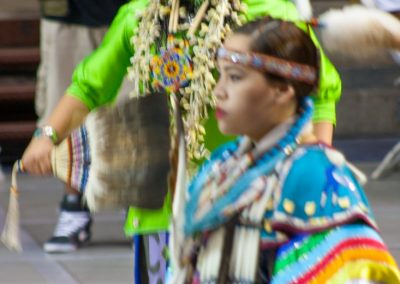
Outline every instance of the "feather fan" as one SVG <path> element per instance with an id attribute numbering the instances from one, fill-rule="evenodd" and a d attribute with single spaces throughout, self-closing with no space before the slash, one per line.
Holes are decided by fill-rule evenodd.
<path id="1" fill-rule="evenodd" d="M 168 190 L 167 181 L 170 165 L 169 161 L 170 141 L 169 128 L 170 128 L 167 96 L 162 94 L 153 94 L 145 97 L 133 98 L 118 106 L 101 108 L 89 114 L 82 126 L 75 130 L 52 151 L 51 160 L 54 175 L 69 185 L 83 193 L 91 212 L 103 208 L 111 208 L 132 206 L 153 209 L 161 208 Z M 17 172 L 24 172 L 21 160 L 14 163 L 10 193 L 10 201 L 5 225 L 3 229 L 2 240 L 5 245 L 12 250 L 20 251 L 18 191 L 16 179 Z"/>
<path id="2" fill-rule="evenodd" d="M 379 55 L 391 49 L 400 50 L 400 21 L 395 17 L 388 13 L 358 5 L 352 5 L 339 10 L 331 10 L 323 14 L 319 17 L 318 24 L 320 28 L 322 41 L 325 49 L 331 52 L 344 55 L 363 60 Z"/>
<path id="3" fill-rule="evenodd" d="M 75 131 L 57 147 L 54 148 L 52 155 L 52 164 L 54 175 L 73 187 L 84 193 L 90 210 L 95 211 L 104 207 L 122 207 L 133 206 L 152 209 L 161 208 L 167 191 L 167 178 L 169 170 L 169 150 L 170 146 L 169 129 L 169 114 L 166 95 L 152 94 L 152 95 L 129 100 L 122 105 L 112 108 L 103 108 L 90 114 L 85 121 L 84 125 Z"/>

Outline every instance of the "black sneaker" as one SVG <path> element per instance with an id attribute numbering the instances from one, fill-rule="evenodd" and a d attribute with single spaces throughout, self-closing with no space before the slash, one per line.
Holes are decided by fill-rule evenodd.
<path id="1" fill-rule="evenodd" d="M 88 209 L 82 205 L 81 196 L 77 195 L 66 195 L 61 204 L 61 210 L 56 228 L 52 237 L 43 246 L 45 252 L 52 253 L 64 253 L 77 250 L 80 246 L 86 243 L 90 240 L 91 234 L 90 229 L 92 220 Z"/>

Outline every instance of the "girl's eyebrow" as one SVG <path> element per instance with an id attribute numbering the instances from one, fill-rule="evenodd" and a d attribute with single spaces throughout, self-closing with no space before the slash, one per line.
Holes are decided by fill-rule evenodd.
<path id="1" fill-rule="evenodd" d="M 237 71 L 244 72 L 243 68 L 240 68 L 242 67 L 235 64 L 232 65 L 228 65 L 223 67 L 223 70 L 226 72 L 230 71 L 234 70 L 232 71 Z"/>
<path id="2" fill-rule="evenodd" d="M 240 64 L 236 64 L 234 63 L 228 62 L 228 64 L 223 64 L 222 67 L 218 60 L 216 66 L 217 71 L 220 72 L 222 70 L 226 72 L 231 71 L 236 71 L 245 72 L 244 67 L 245 66 L 240 66 Z"/>

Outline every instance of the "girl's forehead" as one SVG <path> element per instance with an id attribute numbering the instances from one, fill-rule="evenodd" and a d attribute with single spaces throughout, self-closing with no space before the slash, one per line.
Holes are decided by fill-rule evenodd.
<path id="1" fill-rule="evenodd" d="M 251 37 L 243 34 L 233 34 L 226 39 L 223 45 L 226 49 L 234 51 L 246 53 L 244 52 L 250 52 Z"/>

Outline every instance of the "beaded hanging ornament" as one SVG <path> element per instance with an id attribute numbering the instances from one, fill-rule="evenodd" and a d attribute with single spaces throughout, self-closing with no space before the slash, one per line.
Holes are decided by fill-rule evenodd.
<path id="1" fill-rule="evenodd" d="M 165 90 L 170 93 L 174 93 L 178 92 L 180 88 L 187 86 L 192 76 L 192 65 L 189 53 L 189 45 L 187 40 L 184 41 L 184 48 L 175 47 L 173 43 L 174 39 L 173 35 L 168 35 L 168 41 L 167 48 L 162 48 L 159 56 L 154 56 L 151 62 L 151 66 L 153 81 L 152 86 L 158 89 L 160 88 Z"/>
<path id="2" fill-rule="evenodd" d="M 170 0 L 164 4 L 159 0 L 152 0 L 140 18 L 140 24 L 131 41 L 136 53 L 131 59 L 132 66 L 128 70 L 129 77 L 133 80 L 135 87 L 130 96 L 140 96 L 147 95 L 157 89 L 163 89 L 168 93 L 174 93 L 179 97 L 186 136 L 188 158 L 198 160 L 205 158 L 209 154 L 204 145 L 205 130 L 201 123 L 208 117 L 208 108 L 216 105 L 212 92 L 216 82 L 212 73 L 215 68 L 214 59 L 222 41 L 231 30 L 230 25 L 238 26 L 242 24 L 238 13 L 245 9 L 239 0 L 216 0 L 192 1 L 197 13 L 192 17 L 185 7 L 180 7 L 179 0 Z M 165 32 L 169 33 L 165 39 Z M 162 44 L 163 40 L 167 43 Z"/>

